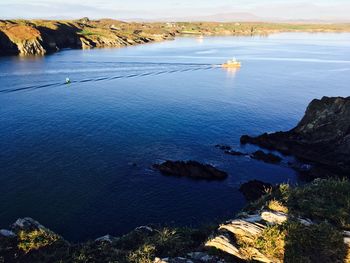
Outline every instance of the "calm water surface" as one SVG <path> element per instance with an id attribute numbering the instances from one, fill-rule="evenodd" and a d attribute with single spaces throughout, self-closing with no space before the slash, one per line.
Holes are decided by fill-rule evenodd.
<path id="1" fill-rule="evenodd" d="M 259 134 L 266 131 L 285 130 L 292 128 L 302 116 L 306 106 L 311 99 L 327 95 L 349 96 L 350 68 L 350 34 L 294 34 L 290 33 L 261 38 L 208 37 L 203 39 L 181 38 L 173 41 L 119 49 L 69 50 L 41 58 L 26 58 L 8 57 L 0 58 L 0 227 L 6 227 L 19 217 L 30 216 L 71 240 L 85 240 L 109 233 L 115 235 L 123 234 L 137 226 L 152 223 L 161 223 L 195 226 L 232 217 L 246 203 L 238 190 L 241 183 L 255 178 L 273 183 L 297 180 L 295 172 L 284 166 L 269 165 L 247 158 L 227 156 L 213 147 L 217 142 L 239 147 L 239 137 L 243 134 Z M 195 181 L 184 178 L 165 177 L 149 168 L 152 164 L 166 159 L 181 160 L 192 159 L 212 164 L 228 172 L 230 177 L 222 182 Z M 243 67 L 237 71 L 228 71 L 215 66 L 233 56 L 242 61 Z M 62 84 L 67 76 L 73 81 L 70 85 Z M 248 152 L 254 148 L 242 148 Z"/>

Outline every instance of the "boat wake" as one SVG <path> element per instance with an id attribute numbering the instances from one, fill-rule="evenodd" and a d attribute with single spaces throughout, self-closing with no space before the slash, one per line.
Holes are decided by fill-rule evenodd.
<path id="1" fill-rule="evenodd" d="M 95 82 L 106 81 L 110 80 L 123 79 L 136 78 L 150 76 L 156 76 L 164 74 L 169 74 L 185 72 L 203 70 L 209 70 L 217 67 L 217 65 L 203 64 L 174 64 L 178 67 L 176 69 L 145 72 L 136 73 L 130 74 L 122 74 L 114 76 L 105 76 L 101 77 L 101 76 L 93 78 L 77 79 L 77 78 L 70 80 L 69 84 L 65 83 L 64 81 L 51 83 L 47 83 L 38 85 L 32 85 L 21 87 L 14 87 L 6 89 L 0 89 L 0 93 L 8 93 L 24 91 L 30 91 L 40 89 L 57 87 L 64 86 L 68 87 L 72 85 L 80 83 Z M 165 64 L 167 63 L 162 63 Z"/>

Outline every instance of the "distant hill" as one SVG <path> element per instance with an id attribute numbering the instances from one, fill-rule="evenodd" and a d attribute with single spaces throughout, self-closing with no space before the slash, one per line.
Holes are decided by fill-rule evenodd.
<path id="1" fill-rule="evenodd" d="M 326 19 L 287 19 L 280 17 L 266 17 L 258 16 L 252 13 L 246 12 L 231 12 L 227 13 L 221 13 L 203 16 L 195 16 L 173 17 L 166 17 L 149 19 L 145 18 L 131 18 L 121 19 L 124 21 L 135 22 L 262 22 L 285 23 L 291 23 L 316 24 L 339 23 L 350 23 L 350 18 L 348 19 L 324 18 Z"/>
<path id="2" fill-rule="evenodd" d="M 232 22 L 236 21 L 245 22 L 254 22 L 265 21 L 266 19 L 260 17 L 250 13 L 242 12 L 233 12 L 229 13 L 223 13 L 210 15 L 206 16 L 186 17 L 180 19 L 178 18 L 175 20 L 179 21 L 187 21 L 191 22 L 196 21 L 217 22 Z"/>
<path id="3" fill-rule="evenodd" d="M 149 19 L 140 18 L 124 19 L 127 21 L 137 21 L 150 22 L 154 21 L 163 22 L 237 22 L 235 21 L 242 22 L 257 22 L 266 21 L 268 20 L 247 12 L 232 12 L 230 13 L 222 13 L 204 16 L 197 16 L 175 17 L 165 17 L 161 18 Z"/>

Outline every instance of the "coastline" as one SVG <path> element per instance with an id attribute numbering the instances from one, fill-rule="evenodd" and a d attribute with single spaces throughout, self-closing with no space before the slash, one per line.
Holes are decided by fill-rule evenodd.
<path id="1" fill-rule="evenodd" d="M 265 36 L 276 33 L 289 32 L 330 33 L 341 33 L 350 32 L 350 24 L 316 24 L 270 23 L 235 22 L 229 23 L 206 22 L 142 23 L 129 23 L 112 19 L 90 20 L 87 18 L 76 20 L 0 20 L 0 56 L 25 56 L 36 55 L 41 56 L 69 48 L 76 49 L 107 48 L 131 46 L 174 39 L 177 36 Z"/>

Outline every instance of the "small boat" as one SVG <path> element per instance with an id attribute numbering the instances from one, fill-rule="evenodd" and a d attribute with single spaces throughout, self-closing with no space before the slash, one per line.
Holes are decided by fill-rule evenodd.
<path id="1" fill-rule="evenodd" d="M 237 61 L 237 59 L 235 58 L 232 59 L 227 61 L 226 63 L 222 64 L 222 67 L 225 68 L 237 68 L 241 67 L 241 62 Z"/>
<path id="2" fill-rule="evenodd" d="M 72 81 L 68 78 L 66 78 L 65 83 L 66 84 L 70 84 L 71 82 Z"/>

